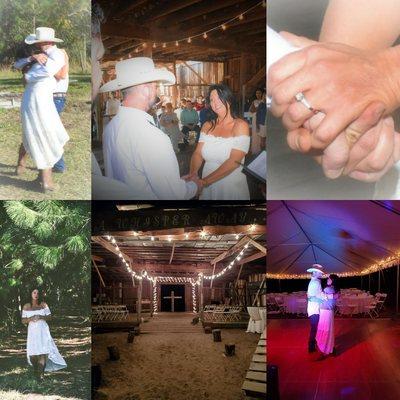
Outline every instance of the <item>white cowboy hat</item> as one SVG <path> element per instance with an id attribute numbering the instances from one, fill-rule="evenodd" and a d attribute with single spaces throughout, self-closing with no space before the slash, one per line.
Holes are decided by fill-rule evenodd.
<path id="1" fill-rule="evenodd" d="M 26 37 L 25 39 L 25 43 L 30 45 L 35 43 L 46 42 L 63 42 L 63 40 L 56 38 L 55 37 L 55 33 L 54 29 L 46 27 L 39 27 L 37 28 L 36 29 L 35 34 L 31 34 Z"/>
<path id="2" fill-rule="evenodd" d="M 100 88 L 100 92 L 104 92 L 120 90 L 129 87 L 145 83 L 157 81 L 167 85 L 173 85 L 176 81 L 174 74 L 165 68 L 155 68 L 152 58 L 142 57 L 133 58 L 124 60 L 117 62 L 115 66 L 116 74 L 116 79 L 110 81 L 106 83 Z"/>
<path id="3" fill-rule="evenodd" d="M 319 264 L 313 264 L 311 268 L 307 269 L 306 271 L 310 273 L 315 272 L 321 272 L 319 273 L 323 274 L 325 273 L 323 269 L 323 266 Z"/>

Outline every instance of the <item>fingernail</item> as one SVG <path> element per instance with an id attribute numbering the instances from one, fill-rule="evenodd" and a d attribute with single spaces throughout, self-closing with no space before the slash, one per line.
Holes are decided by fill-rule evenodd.
<path id="1" fill-rule="evenodd" d="M 333 169 L 325 170 L 324 172 L 326 177 L 330 179 L 336 179 L 341 176 L 344 170 L 344 168 L 339 168 L 341 169 Z"/>

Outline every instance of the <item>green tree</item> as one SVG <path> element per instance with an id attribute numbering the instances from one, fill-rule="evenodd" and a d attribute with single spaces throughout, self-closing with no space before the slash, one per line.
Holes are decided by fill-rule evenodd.
<path id="1" fill-rule="evenodd" d="M 0 319 L 0 330 L 2 325 L 11 333 L 19 321 L 19 312 L 22 305 L 29 300 L 30 292 L 37 287 L 46 293 L 46 299 L 53 307 L 58 307 L 87 316 L 90 312 L 90 203 L 75 201 L 71 202 L 61 201 L 5 201 L 0 204 Z"/>
<path id="2" fill-rule="evenodd" d="M 90 48 L 90 38 L 91 6 L 89 0 L 63 0 L 59 1 L 49 0 L 0 0 L 0 64 L 9 64 L 13 62 L 16 56 L 17 50 L 27 35 L 34 32 L 35 28 L 41 26 L 48 26 L 54 28 L 57 36 L 64 40 L 61 46 L 65 48 L 70 56 L 71 64 L 78 65 L 83 69 L 88 69 L 88 63 L 84 60 L 89 60 Z"/>

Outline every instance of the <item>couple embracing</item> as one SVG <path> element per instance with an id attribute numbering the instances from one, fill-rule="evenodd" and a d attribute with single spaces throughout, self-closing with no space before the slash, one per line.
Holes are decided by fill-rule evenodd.
<path id="1" fill-rule="evenodd" d="M 307 295 L 308 300 L 307 311 L 311 326 L 308 347 L 309 353 L 313 353 L 318 349 L 321 354 L 322 358 L 324 358 L 335 353 L 334 317 L 336 302 L 339 296 L 338 285 L 338 276 L 334 274 L 330 274 L 327 280 L 327 286 L 322 291 L 321 280 L 324 273 L 322 265 L 315 264 L 306 271 L 312 274 L 311 279 L 308 286 Z"/>

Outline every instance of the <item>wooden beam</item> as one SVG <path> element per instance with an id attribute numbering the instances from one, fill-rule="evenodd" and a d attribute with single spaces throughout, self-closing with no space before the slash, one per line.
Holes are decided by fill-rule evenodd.
<path id="1" fill-rule="evenodd" d="M 110 252 L 119 256 L 119 252 L 115 249 L 114 245 L 113 245 L 106 240 L 99 236 L 92 236 L 92 241 L 99 244 L 103 247 Z M 129 263 L 132 261 L 129 256 L 128 256 L 121 251 L 121 248 L 120 251 L 125 261 L 126 261 Z"/>
<path id="2" fill-rule="evenodd" d="M 169 263 L 170 265 L 172 262 L 172 261 L 174 254 L 175 246 L 175 242 L 173 242 L 173 244 L 170 258 Z"/>
<path id="3" fill-rule="evenodd" d="M 231 255 L 237 250 L 243 247 L 251 240 L 249 237 L 245 236 L 241 239 L 235 244 L 215 258 L 211 261 L 211 264 L 215 264 L 230 256 Z"/>
<path id="4" fill-rule="evenodd" d="M 163 17 L 165 17 L 171 14 L 174 15 L 180 10 L 184 9 L 196 3 L 198 3 L 202 0 L 169 0 L 169 1 L 159 5 L 155 9 L 151 11 L 151 14 L 147 16 L 146 21 L 152 22 L 158 20 Z"/>
<path id="5" fill-rule="evenodd" d="M 112 37 L 120 37 L 136 39 L 143 40 L 151 40 L 150 29 L 146 26 L 138 24 L 131 24 L 124 22 L 123 24 L 112 21 L 107 21 L 101 25 L 101 34 L 106 35 Z"/>
<path id="6" fill-rule="evenodd" d="M 109 10 L 113 18 L 117 18 L 122 16 L 128 13 L 133 11 L 141 6 L 147 2 L 147 0 L 135 0 L 133 3 L 132 0 L 121 0 L 119 3 Z"/>
<path id="7" fill-rule="evenodd" d="M 253 87 L 258 84 L 259 81 L 263 79 L 266 80 L 266 67 L 265 65 L 259 69 L 247 82 L 245 82 L 246 87 Z"/>
<path id="8" fill-rule="evenodd" d="M 104 288 L 106 286 L 101 274 L 99 270 L 95 260 L 92 255 L 92 261 L 95 267 L 95 269 L 99 277 L 101 283 Z"/>
<path id="9" fill-rule="evenodd" d="M 98 262 L 104 262 L 104 259 L 102 257 L 95 255 L 92 254 L 92 259 Z"/>
<path id="10" fill-rule="evenodd" d="M 249 243 L 251 244 L 265 254 L 267 253 L 267 252 L 266 248 L 257 242 L 250 238 L 249 239 Z"/>
<path id="11" fill-rule="evenodd" d="M 242 264 L 246 264 L 250 262 L 260 258 L 265 257 L 265 253 L 261 252 L 257 252 L 249 256 L 244 259 L 243 259 L 240 261 L 244 263 Z"/>
<path id="12" fill-rule="evenodd" d="M 209 83 L 202 78 L 201 75 L 199 75 L 189 64 L 188 65 L 186 61 L 183 61 L 184 65 L 192 71 L 195 75 L 196 76 L 205 84 L 209 85 Z"/>

